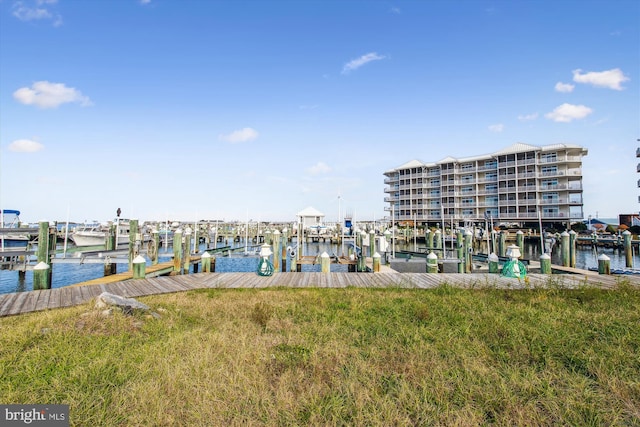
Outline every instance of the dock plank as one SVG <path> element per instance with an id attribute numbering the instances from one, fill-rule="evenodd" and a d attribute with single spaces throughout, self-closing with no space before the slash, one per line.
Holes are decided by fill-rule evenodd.
<path id="1" fill-rule="evenodd" d="M 325 287 L 343 288 L 351 286 L 376 288 L 391 287 L 402 287 L 426 289 L 437 287 L 444 283 L 454 287 L 471 288 L 522 289 L 526 287 L 541 287 L 556 286 L 568 288 L 576 288 L 584 286 L 595 286 L 606 289 L 616 288 L 622 283 L 629 283 L 633 286 L 640 287 L 640 277 L 569 274 L 545 275 L 536 273 L 528 275 L 527 281 L 485 273 L 463 274 L 451 273 L 443 274 L 390 272 L 386 273 L 325 273 L 317 272 L 291 273 L 279 273 L 268 276 L 260 276 L 255 273 L 198 273 L 190 275 L 167 276 L 81 286 L 70 286 L 61 288 L 6 294 L 0 295 L 0 316 L 4 316 L 82 304 L 90 301 L 102 292 L 108 292 L 131 298 L 147 295 L 162 294 L 208 288 L 226 288 Z"/>
<path id="2" fill-rule="evenodd" d="M 9 308 L 9 310 L 7 314 L 11 315 L 12 314 L 17 314 L 21 313 L 22 307 L 27 299 L 28 297 L 29 292 L 20 292 L 13 301 L 13 302 Z"/>

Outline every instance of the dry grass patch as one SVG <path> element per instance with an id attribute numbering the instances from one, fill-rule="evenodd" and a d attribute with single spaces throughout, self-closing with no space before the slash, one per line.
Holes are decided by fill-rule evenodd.
<path id="1" fill-rule="evenodd" d="M 155 311 L 162 312 L 159 320 L 142 314 L 128 316 L 118 313 L 104 319 L 86 306 L 0 319 L 0 401 L 10 403 L 68 403 L 71 408 L 72 425 L 114 426 L 179 425 L 189 426 L 232 425 L 274 426 L 279 425 L 638 425 L 640 394 L 640 291 L 624 286 L 617 291 L 581 290 L 460 290 L 445 286 L 431 290 L 389 289 L 351 289 L 205 290 L 142 298 Z"/>

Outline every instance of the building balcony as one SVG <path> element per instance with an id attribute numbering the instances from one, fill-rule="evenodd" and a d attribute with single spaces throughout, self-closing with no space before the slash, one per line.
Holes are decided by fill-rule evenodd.
<path id="1" fill-rule="evenodd" d="M 536 163 L 536 159 L 535 158 L 531 158 L 529 159 L 518 159 L 517 162 L 518 165 L 525 165 L 534 164 Z"/>

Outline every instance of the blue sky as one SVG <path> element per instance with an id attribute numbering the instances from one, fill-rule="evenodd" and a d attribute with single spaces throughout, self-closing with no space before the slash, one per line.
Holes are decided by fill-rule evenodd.
<path id="1" fill-rule="evenodd" d="M 535 145 L 566 143 L 582 145 L 590 151 L 583 164 L 585 216 L 611 217 L 639 210 L 635 151 L 640 145 L 640 1 L 346 1 L 37 0 L 0 0 L 0 206 L 22 211 L 22 220 L 110 220 L 119 206 L 125 218 L 156 219 L 294 220 L 297 212 L 312 205 L 333 222 L 342 210 L 368 220 L 384 217 L 384 172 L 414 159 L 426 162 L 490 153 L 520 142 Z"/>

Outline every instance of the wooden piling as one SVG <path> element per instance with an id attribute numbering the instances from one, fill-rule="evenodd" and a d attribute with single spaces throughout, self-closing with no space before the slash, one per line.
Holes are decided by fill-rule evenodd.
<path id="1" fill-rule="evenodd" d="M 430 252 L 427 256 L 427 273 L 438 273 L 438 258 L 437 256 L 434 252 Z"/>
<path id="2" fill-rule="evenodd" d="M 547 254 L 545 253 L 540 256 L 539 261 L 540 259 L 540 272 L 543 274 L 550 274 L 552 273 L 551 268 L 551 257 Z"/>
<path id="3" fill-rule="evenodd" d="M 276 272 L 280 270 L 280 255 L 281 251 L 280 247 L 281 243 L 281 239 L 280 232 L 276 229 L 271 233 L 273 248 L 272 253 L 273 251 L 273 265 Z"/>
<path id="4" fill-rule="evenodd" d="M 626 230 L 622 233 L 623 237 L 623 242 L 625 257 L 625 264 L 627 268 L 633 268 L 633 257 L 631 241 L 631 232 L 628 230 Z"/>
<path id="5" fill-rule="evenodd" d="M 133 269 L 133 259 L 139 255 L 139 250 L 137 247 L 136 241 L 138 240 L 138 219 L 132 219 L 129 223 L 129 239 L 128 248 L 129 270 Z"/>
<path id="6" fill-rule="evenodd" d="M 503 256 L 502 257 L 506 256 L 506 247 L 507 249 L 506 240 L 506 232 L 502 229 L 499 234 L 499 245 L 498 243 L 499 251 L 499 256 Z"/>
<path id="7" fill-rule="evenodd" d="M 425 241 L 428 248 L 433 248 L 434 246 L 434 233 L 428 227 L 425 233 Z"/>
<path id="8" fill-rule="evenodd" d="M 39 228 L 37 252 L 37 259 L 38 263 L 43 263 L 47 265 L 46 270 L 42 265 L 38 274 L 40 275 L 38 282 L 38 289 L 50 289 L 52 280 L 50 263 L 51 263 L 50 253 L 49 224 L 46 220 L 39 223 Z M 35 276 L 34 279 L 34 290 L 35 286 Z"/>
<path id="9" fill-rule="evenodd" d="M 117 228 L 116 224 L 110 224 L 108 232 L 106 238 L 105 247 L 107 251 L 117 250 L 116 249 L 116 228 Z M 105 269 L 105 276 L 107 275 Z M 109 273 L 112 274 L 114 273 Z"/>
<path id="10" fill-rule="evenodd" d="M 151 259 L 151 264 L 153 265 L 157 265 L 159 261 L 159 245 L 160 243 L 159 232 L 155 227 L 152 231 L 152 249 L 150 254 L 149 255 Z"/>
<path id="11" fill-rule="evenodd" d="M 472 250 L 473 252 L 472 243 L 473 233 L 467 229 L 464 234 L 464 249 L 465 271 L 467 273 L 472 273 Z"/>
<path id="12" fill-rule="evenodd" d="M 182 239 L 182 231 L 179 229 L 174 232 L 173 241 L 173 250 L 174 258 L 173 260 L 174 274 L 182 274 L 182 244 L 183 246 Z"/>
<path id="13" fill-rule="evenodd" d="M 489 271 L 489 273 L 499 273 L 499 258 L 496 254 L 492 252 L 488 257 Z"/>
<path id="14" fill-rule="evenodd" d="M 459 261 L 457 266 L 458 268 L 458 273 L 464 273 L 465 267 L 464 262 L 465 258 L 464 253 L 464 241 L 462 229 L 458 229 L 456 233 L 456 241 L 457 257 Z"/>
<path id="15" fill-rule="evenodd" d="M 321 272 L 324 273 L 329 273 L 330 271 L 330 261 L 331 263 L 330 257 L 326 251 L 321 254 L 320 259 L 321 257 Z"/>
<path id="16" fill-rule="evenodd" d="M 524 254 L 524 233 L 520 230 L 519 229 L 516 233 L 516 245 L 519 247 L 521 255 L 522 254 Z"/>
<path id="17" fill-rule="evenodd" d="M 183 263 L 184 267 L 183 268 L 183 274 L 189 274 L 191 254 L 191 246 L 192 234 L 188 229 L 184 235 L 184 242 Z"/>
<path id="18" fill-rule="evenodd" d="M 201 256 L 202 268 L 203 273 L 210 273 L 211 271 L 211 258 L 212 258 L 210 253 L 205 251 L 203 255 Z"/>
<path id="19" fill-rule="evenodd" d="M 577 234 L 575 231 L 571 230 L 569 233 L 569 257 L 570 267 L 575 268 L 576 266 L 576 240 Z"/>
<path id="20" fill-rule="evenodd" d="M 610 258 L 604 254 L 601 254 L 598 258 L 598 273 L 601 274 L 605 275 L 609 275 L 611 274 L 610 267 Z"/>
<path id="21" fill-rule="evenodd" d="M 50 267 L 46 262 L 41 261 L 34 267 L 33 272 L 33 290 L 50 289 L 49 274 Z"/>
<path id="22" fill-rule="evenodd" d="M 376 251 L 372 257 L 372 268 L 374 273 L 378 273 L 380 270 L 381 259 L 381 255 L 377 252 Z"/>
<path id="23" fill-rule="evenodd" d="M 566 267 L 570 267 L 570 237 L 569 232 L 565 231 L 560 235 L 561 241 L 561 251 L 562 265 Z"/>
<path id="24" fill-rule="evenodd" d="M 146 277 L 146 259 L 140 255 L 139 255 L 134 258 L 133 262 L 133 278 L 136 279 L 142 279 Z"/>
<path id="25" fill-rule="evenodd" d="M 369 254 L 373 259 L 373 255 L 376 253 L 375 240 L 375 231 L 373 230 L 372 229 L 369 233 Z"/>

